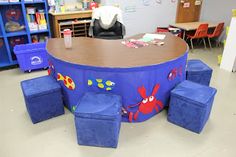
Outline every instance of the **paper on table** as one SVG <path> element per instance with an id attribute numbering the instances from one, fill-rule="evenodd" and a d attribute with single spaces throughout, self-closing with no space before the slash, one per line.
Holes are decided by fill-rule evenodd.
<path id="1" fill-rule="evenodd" d="M 148 39 L 152 40 L 157 39 L 161 40 L 165 39 L 166 35 L 162 34 L 148 34 L 148 33 L 144 35 L 143 38 L 148 40 Z"/>

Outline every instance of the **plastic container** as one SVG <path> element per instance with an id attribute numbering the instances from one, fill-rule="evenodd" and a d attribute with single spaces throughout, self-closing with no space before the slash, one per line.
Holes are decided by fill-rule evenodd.
<path id="1" fill-rule="evenodd" d="M 72 31 L 69 29 L 65 29 L 63 32 L 64 36 L 64 40 L 65 48 L 72 48 Z"/>
<path id="2" fill-rule="evenodd" d="M 48 66 L 47 55 L 46 47 L 46 43 L 36 43 L 32 44 L 28 44 L 16 45 L 14 48 L 14 53 L 15 53 L 21 70 L 25 72 L 26 71 L 31 72 L 31 70 L 40 69 L 44 68 L 45 70 Z"/>
<path id="3" fill-rule="evenodd" d="M 232 16 L 235 17 L 236 17 L 236 9 L 233 9 L 232 12 Z"/>
<path id="4" fill-rule="evenodd" d="M 95 2 L 90 2 L 89 7 L 90 10 L 92 10 L 98 7 L 98 4 Z"/>

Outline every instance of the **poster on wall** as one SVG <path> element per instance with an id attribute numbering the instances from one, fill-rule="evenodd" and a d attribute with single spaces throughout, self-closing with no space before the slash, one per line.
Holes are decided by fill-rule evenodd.
<path id="1" fill-rule="evenodd" d="M 162 0 L 156 0 L 157 5 L 158 4 L 162 4 Z"/>
<path id="2" fill-rule="evenodd" d="M 183 8 L 189 8 L 190 6 L 190 2 L 187 2 L 183 4 Z"/>
<path id="3" fill-rule="evenodd" d="M 201 5 L 201 0 L 196 0 L 195 3 L 195 5 Z"/>

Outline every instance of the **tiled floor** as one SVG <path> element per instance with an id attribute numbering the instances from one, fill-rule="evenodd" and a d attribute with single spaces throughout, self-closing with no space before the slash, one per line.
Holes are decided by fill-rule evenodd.
<path id="1" fill-rule="evenodd" d="M 51 157 L 122 157 L 130 156 L 137 157 L 194 157 L 236 157 L 236 103 L 236 74 L 221 70 L 217 64 L 217 55 L 223 50 L 215 48 L 211 51 L 203 49 L 197 49 L 189 53 L 189 58 L 199 58 L 205 62 L 214 69 L 211 86 L 217 88 L 218 92 L 216 96 L 210 118 L 202 133 L 198 134 L 189 131 L 169 123 L 166 119 L 167 113 L 164 111 L 146 122 L 137 124 L 122 123 L 118 148 L 116 149 L 102 148 L 82 146 L 77 145 L 73 115 L 67 111 L 65 115 L 34 125 L 31 122 L 26 111 L 23 98 L 20 87 L 20 81 L 38 76 L 45 75 L 46 71 L 27 73 L 23 74 L 17 69 L 9 70 L 0 72 L 0 80 L 1 84 L 0 91 L 0 157 L 42 157 L 46 156 Z"/>

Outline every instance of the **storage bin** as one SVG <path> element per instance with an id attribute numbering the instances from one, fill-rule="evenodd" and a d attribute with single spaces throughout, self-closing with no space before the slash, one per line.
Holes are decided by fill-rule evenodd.
<path id="1" fill-rule="evenodd" d="M 83 145 L 92 146 L 109 147 L 113 147 L 113 148 L 117 147 L 120 127 L 121 119 L 121 100 L 120 96 L 109 94 L 90 93 L 86 93 L 81 99 L 74 113 L 75 117 L 75 123 L 76 127 L 78 144 Z"/>
<path id="2" fill-rule="evenodd" d="M 24 71 L 28 71 L 30 72 L 31 70 L 44 68 L 45 70 L 48 66 L 47 54 L 46 47 L 46 43 L 35 43 L 33 44 L 28 44 L 16 45 L 14 48 L 14 53 L 15 53 L 21 70 Z"/>
<path id="3" fill-rule="evenodd" d="M 212 74 L 212 69 L 207 65 L 200 60 L 189 60 L 187 64 L 186 70 L 186 74 L 187 80 L 195 82 L 201 84 L 209 86 Z"/>
<path id="4" fill-rule="evenodd" d="M 0 0 L 0 3 L 8 3 L 8 0 Z"/>
<path id="5" fill-rule="evenodd" d="M 216 89 L 206 86 L 189 81 L 185 81 L 176 86 L 176 88 L 171 91 L 171 96 L 168 113 L 168 121 L 187 129 L 197 133 L 201 132 L 209 117 L 211 110 L 215 94 L 216 94 Z"/>
<path id="6" fill-rule="evenodd" d="M 64 107 L 62 99 L 61 88 L 57 81 L 52 78 L 53 77 L 47 76 L 42 76 L 44 77 L 33 78 L 35 79 L 26 80 L 21 82 L 21 86 L 23 93 L 26 105 L 26 107 L 31 119 L 34 124 L 51 118 L 54 117 L 64 114 Z"/>
<path id="7" fill-rule="evenodd" d="M 235 17 L 236 17 L 236 9 L 233 9 L 232 12 L 232 16 Z"/>

